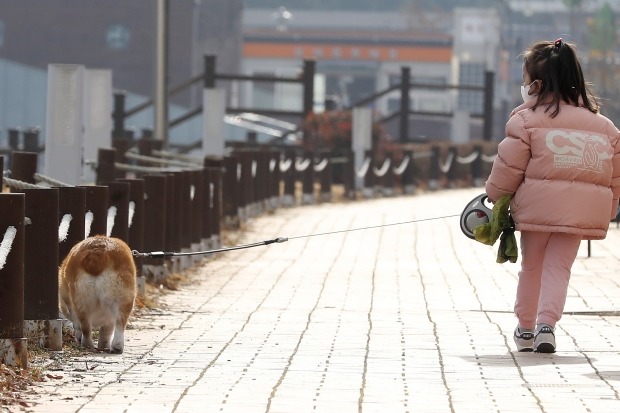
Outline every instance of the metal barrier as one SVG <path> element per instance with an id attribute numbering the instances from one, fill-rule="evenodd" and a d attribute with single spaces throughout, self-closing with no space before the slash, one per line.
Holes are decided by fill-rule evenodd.
<path id="1" fill-rule="evenodd" d="M 60 349 L 62 344 L 61 327 L 58 311 L 58 265 L 73 246 L 88 236 L 104 234 L 123 239 L 136 251 L 200 252 L 220 248 L 222 225 L 238 225 L 249 218 L 278 207 L 329 201 L 333 199 L 334 165 L 340 164 L 345 198 L 354 199 L 359 189 L 363 196 L 410 194 L 420 185 L 432 190 L 457 185 L 460 180 L 479 186 L 485 174 L 485 167 L 494 160 L 494 148 L 477 143 L 468 147 L 445 145 L 409 148 L 378 154 L 368 151 L 360 168 L 354 168 L 352 151 L 345 151 L 336 159 L 327 151 L 313 153 L 289 147 L 235 147 L 224 157 L 196 158 L 168 153 L 143 144 L 150 154 L 130 150 L 120 156 L 115 149 L 100 149 L 96 166 L 97 186 L 69 186 L 36 172 L 37 152 L 12 152 L 13 168 L 3 179 L 14 193 L 0 195 L 0 301 L 0 361 L 22 365 L 27 363 L 25 344 L 27 339 L 51 349 Z M 183 270 L 203 259 L 204 254 L 191 258 L 162 258 L 136 257 L 140 285 L 146 278 L 161 283 L 169 273 Z M 362 188 L 355 188 L 355 175 L 365 183 Z M 58 248 L 48 248 L 54 241 Z M 0 167 L 5 159 L 0 156 Z"/>

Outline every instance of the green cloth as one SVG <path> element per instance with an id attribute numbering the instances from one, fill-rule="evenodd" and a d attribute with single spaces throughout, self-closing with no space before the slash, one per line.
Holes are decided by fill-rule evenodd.
<path id="1" fill-rule="evenodd" d="M 510 202 L 512 195 L 508 194 L 499 199 L 494 205 L 492 209 L 492 217 L 490 222 L 477 226 L 473 231 L 476 240 L 486 245 L 494 245 L 498 238 L 500 239 L 496 263 L 502 263 L 508 261 L 515 263 L 518 257 L 518 248 L 515 235 L 515 226 L 509 211 Z"/>

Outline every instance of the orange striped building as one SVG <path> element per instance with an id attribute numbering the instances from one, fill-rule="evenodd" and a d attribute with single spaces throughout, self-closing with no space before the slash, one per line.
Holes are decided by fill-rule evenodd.
<path id="1" fill-rule="evenodd" d="M 283 31 L 275 29 L 245 29 L 243 44 L 243 65 L 245 73 L 252 74 L 294 76 L 299 73 L 302 60 L 315 58 L 317 65 L 315 104 L 319 110 L 325 96 L 334 98 L 344 106 L 349 106 L 362 99 L 393 84 L 400 82 L 401 68 L 406 65 L 410 68 L 413 81 L 438 84 L 449 84 L 451 79 L 452 37 L 444 34 L 435 35 L 381 31 L 300 29 Z M 253 90 L 245 90 L 245 99 L 251 101 L 251 105 L 281 108 L 290 108 L 298 103 L 291 97 L 295 87 L 288 85 L 274 85 L 270 91 L 268 85 L 256 85 Z M 450 98 L 448 92 L 422 91 L 412 97 L 412 109 L 450 111 Z M 396 91 L 375 103 L 375 107 L 385 113 L 396 110 L 400 99 Z"/>

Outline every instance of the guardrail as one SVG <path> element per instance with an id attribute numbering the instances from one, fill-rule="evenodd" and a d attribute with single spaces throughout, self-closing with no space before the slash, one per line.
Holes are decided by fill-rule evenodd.
<path id="1" fill-rule="evenodd" d="M 310 152 L 291 147 L 247 146 L 229 147 L 226 156 L 201 158 L 155 149 L 149 145 L 127 145 L 128 150 L 121 154 L 118 149 L 99 149 L 97 162 L 91 166 L 96 170 L 96 181 L 93 185 L 71 186 L 37 172 L 38 156 L 36 152 L 15 151 L 11 153 L 11 170 L 3 173 L 3 183 L 11 192 L 0 194 L 0 350 L 0 363 L 27 366 L 27 341 L 55 350 L 62 348 L 62 321 L 59 317 L 57 267 L 74 245 L 87 237 L 99 234 L 120 238 L 134 250 L 141 252 L 167 251 L 197 253 L 171 257 L 136 256 L 139 291 L 143 295 L 145 281 L 160 283 L 171 273 L 182 271 L 210 256 L 207 252 L 220 247 L 222 227 L 226 225 L 239 225 L 251 217 L 282 207 L 332 201 L 335 182 L 343 187 L 342 195 L 348 199 L 413 193 L 418 186 L 430 190 L 459 185 L 481 185 L 494 156 L 495 146 L 487 144 L 461 145 L 433 145 L 401 148 L 381 155 L 368 151 L 360 167 L 355 169 L 352 151 L 341 151 L 337 157 L 328 151 Z M 0 156 L 0 168 L 4 170 L 4 157 Z"/>

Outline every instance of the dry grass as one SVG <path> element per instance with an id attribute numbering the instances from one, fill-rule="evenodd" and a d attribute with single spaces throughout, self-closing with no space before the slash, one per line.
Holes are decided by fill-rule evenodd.
<path id="1" fill-rule="evenodd" d="M 31 387 L 34 383 L 42 381 L 43 374 L 40 369 L 29 369 L 27 370 L 7 367 L 6 365 L 0 363 L 0 407 L 5 406 L 18 405 L 24 407 L 29 407 L 32 405 L 24 398 L 30 394 L 33 394 Z"/>
<path id="2" fill-rule="evenodd" d="M 63 351 L 55 352 L 30 344 L 28 348 L 28 369 L 13 368 L 0 363 L 0 411 L 3 411 L 2 407 L 14 406 L 25 409 L 34 404 L 28 401 L 29 397 L 37 394 L 33 386 L 39 382 L 62 379 L 64 377 L 53 373 L 62 371 L 71 359 L 84 356 L 101 350 L 87 350 L 80 347 L 76 342 L 74 332 L 70 322 L 66 321 L 63 325 L 62 341 L 63 339 Z M 191 269 L 182 273 L 169 274 L 165 281 L 158 285 L 146 283 L 144 296 L 136 296 L 132 318 L 139 318 L 145 316 L 151 311 L 160 307 L 160 297 L 173 291 L 179 290 L 191 282 Z M 94 336 L 95 341 L 97 337 L 96 330 Z"/>

